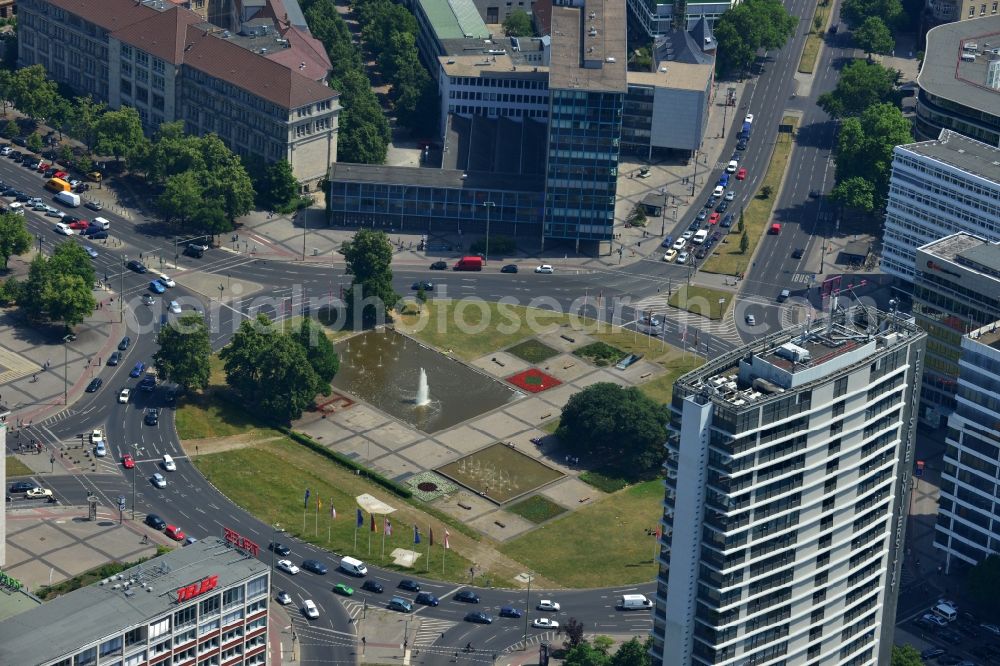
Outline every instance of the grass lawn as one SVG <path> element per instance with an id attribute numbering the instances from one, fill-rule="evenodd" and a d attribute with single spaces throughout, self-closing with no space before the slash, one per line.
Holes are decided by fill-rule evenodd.
<path id="1" fill-rule="evenodd" d="M 524 341 L 505 350 L 509 353 L 531 364 L 538 364 L 559 354 L 557 350 L 533 338 Z"/>
<path id="2" fill-rule="evenodd" d="M 187 396 L 180 400 L 175 419 L 178 436 L 181 440 L 246 435 L 252 437 L 272 436 L 276 432 L 255 422 L 249 414 L 228 402 L 212 398 L 212 390 L 227 390 L 210 388 L 208 393 Z"/>
<path id="3" fill-rule="evenodd" d="M 616 363 L 627 355 L 627 353 L 615 347 L 603 342 L 598 341 L 593 343 L 588 344 L 573 351 L 574 355 L 587 359 L 599 366 L 605 366 Z"/>
<path id="4" fill-rule="evenodd" d="M 596 471 L 585 471 L 580 474 L 578 479 L 606 493 L 613 493 L 622 490 L 628 486 L 628 481 L 623 479 L 609 476 Z"/>
<path id="5" fill-rule="evenodd" d="M 540 429 L 549 434 L 554 434 L 558 428 L 560 423 L 560 418 L 553 418 L 540 426 Z"/>
<path id="6" fill-rule="evenodd" d="M 829 22 L 830 14 L 828 1 L 817 4 L 810 30 L 806 37 L 798 68 L 799 72 L 807 74 L 813 73 Z M 817 21 L 821 27 L 816 29 Z"/>
<path id="7" fill-rule="evenodd" d="M 669 305 L 715 320 L 721 319 L 728 308 L 733 296 L 731 292 L 693 285 L 683 285 L 669 297 Z M 721 305 L 720 300 L 724 301 Z"/>
<path id="8" fill-rule="evenodd" d="M 645 530 L 657 526 L 662 515 L 663 487 L 662 481 L 654 480 L 635 485 L 542 526 L 500 547 L 500 551 L 514 559 L 525 563 L 534 570 L 552 580 L 569 587 L 594 587 L 640 583 L 654 578 L 658 569 L 654 561 L 655 538 L 646 535 Z"/>
<path id="9" fill-rule="evenodd" d="M 671 400 L 673 384 L 679 377 L 703 364 L 705 360 L 701 357 L 693 353 L 685 353 L 678 351 L 676 356 L 666 365 L 667 372 L 648 382 L 638 385 L 639 390 L 652 399 L 662 404 L 669 404 Z"/>
<path id="10" fill-rule="evenodd" d="M 8 477 L 29 476 L 35 473 L 15 456 L 6 456 L 6 476 Z"/>
<path id="11" fill-rule="evenodd" d="M 538 309 L 469 299 L 465 300 L 430 300 L 423 307 L 420 314 L 396 314 L 396 327 L 401 331 L 456 357 L 469 360 L 511 345 L 539 333 L 543 333 L 569 321 L 567 316 Z"/>
<path id="12" fill-rule="evenodd" d="M 592 337 L 599 341 L 606 343 L 628 354 L 643 354 L 645 360 L 661 364 L 665 361 L 675 352 L 680 352 L 676 348 L 660 340 L 644 334 L 618 327 L 612 327 L 605 325 L 597 332 L 591 332 Z"/>
<path id="13" fill-rule="evenodd" d="M 734 226 L 728 243 L 719 245 L 714 253 L 701 267 L 704 272 L 737 275 L 744 273 L 757 246 L 768 227 L 793 145 L 792 135 L 779 133 L 762 185 L 771 187 L 772 193 L 768 199 L 754 198 L 745 209 L 744 216 L 749 243 L 747 253 L 740 253 L 738 237 Z M 781 124 L 797 126 L 798 118 L 791 116 L 784 116 Z"/>
<path id="14" fill-rule="evenodd" d="M 566 512 L 565 508 L 540 495 L 535 495 L 506 508 L 510 512 L 520 516 L 534 523 L 539 524 Z"/>
<path id="15" fill-rule="evenodd" d="M 418 508 L 324 458 L 282 437 L 266 443 L 236 450 L 198 456 L 193 462 L 204 475 L 229 498 L 269 525 L 277 523 L 295 537 L 338 553 L 349 554 L 369 562 L 392 569 L 422 573 L 427 571 L 428 528 L 434 528 L 436 545 L 430 554 L 430 576 L 442 578 L 442 547 L 445 525 Z M 355 532 L 356 496 L 367 492 L 397 509 L 390 518 L 394 526 L 393 534 L 385 539 L 385 558 L 382 557 L 382 524 L 377 517 L 378 534 L 370 534 L 365 514 L 365 527 Z M 444 578 L 455 581 L 466 580 L 471 560 L 462 555 L 482 546 L 453 527 L 450 538 L 451 549 L 445 559 Z M 389 556 L 394 548 L 412 548 L 413 524 L 420 526 L 424 540 L 419 549 L 421 555 L 414 569 L 405 569 L 392 564 Z M 517 571 L 489 571 L 491 575 L 510 579 Z M 311 490 L 308 509 L 302 510 L 305 488 Z M 330 503 L 339 512 L 335 521 L 330 518 Z M 316 498 L 321 501 L 322 505 L 317 511 Z"/>

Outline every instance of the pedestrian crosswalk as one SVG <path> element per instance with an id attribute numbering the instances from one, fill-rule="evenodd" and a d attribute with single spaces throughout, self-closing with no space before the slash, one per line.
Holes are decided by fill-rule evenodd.
<path id="1" fill-rule="evenodd" d="M 515 652 L 521 650 L 526 650 L 534 646 L 544 642 L 550 643 L 554 642 L 558 635 L 553 629 L 528 636 L 526 640 L 520 640 L 505 648 L 505 652 Z"/>
<path id="2" fill-rule="evenodd" d="M 733 308 L 729 308 L 721 320 L 711 320 L 703 316 L 673 307 L 668 302 L 669 297 L 663 293 L 642 299 L 633 305 L 636 310 L 643 313 L 651 313 L 661 317 L 666 321 L 669 330 L 686 326 L 689 335 L 693 336 L 696 330 L 708 333 L 736 345 L 742 344 L 742 340 L 737 330 L 734 318 Z"/>
<path id="3" fill-rule="evenodd" d="M 440 619 L 424 618 L 420 618 L 418 626 L 413 633 L 412 645 L 417 646 L 427 646 L 432 645 L 447 631 L 457 624 L 456 622 Z"/>
<path id="4" fill-rule="evenodd" d="M 340 599 L 341 602 L 347 613 L 353 620 L 357 620 L 362 615 L 365 610 L 365 605 L 363 602 L 346 599 Z"/>

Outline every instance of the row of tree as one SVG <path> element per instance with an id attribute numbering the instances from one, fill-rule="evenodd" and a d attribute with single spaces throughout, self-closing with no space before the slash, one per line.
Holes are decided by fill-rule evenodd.
<path id="1" fill-rule="evenodd" d="M 302 4 L 312 34 L 321 41 L 326 49 L 333 67 L 329 80 L 330 86 L 339 92 L 342 110 L 339 117 L 338 142 L 338 162 L 380 164 L 384 162 L 391 137 L 389 125 L 365 71 L 360 52 L 354 44 L 350 30 L 331 0 L 308 0 Z"/>
<path id="2" fill-rule="evenodd" d="M 714 32 L 718 45 L 716 60 L 716 70 L 721 75 L 729 75 L 746 72 L 760 49 L 780 49 L 794 33 L 798 21 L 796 17 L 791 16 L 779 0 L 746 0 L 723 13 L 714 26 Z"/>

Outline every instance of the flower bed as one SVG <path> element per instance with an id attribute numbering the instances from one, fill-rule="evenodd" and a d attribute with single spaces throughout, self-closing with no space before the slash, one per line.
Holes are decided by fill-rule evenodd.
<path id="1" fill-rule="evenodd" d="M 415 497 L 424 501 L 432 501 L 445 494 L 451 493 L 459 488 L 456 484 L 442 476 L 431 471 L 426 471 L 414 475 L 405 480 L 405 484 L 411 488 Z"/>
<path id="2" fill-rule="evenodd" d="M 521 389 L 531 393 L 538 393 L 560 385 L 560 381 L 534 368 L 529 369 L 506 378 L 506 381 Z"/>

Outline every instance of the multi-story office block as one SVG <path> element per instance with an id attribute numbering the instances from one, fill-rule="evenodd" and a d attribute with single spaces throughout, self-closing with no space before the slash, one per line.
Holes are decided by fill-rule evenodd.
<path id="1" fill-rule="evenodd" d="M 997 390 L 1000 385 L 1000 321 L 995 321 L 962 337 L 956 409 L 949 418 L 941 482 L 941 489 L 935 546 L 946 553 L 946 570 L 977 564 L 987 556 L 1000 553 L 1000 478 L 997 473 L 1000 456 L 1000 397 Z"/>
<path id="2" fill-rule="evenodd" d="M 114 108 L 127 105 L 136 109 L 147 131 L 152 132 L 164 122 L 183 120 L 187 132 L 202 134 L 214 131 L 236 154 L 256 156 L 270 163 L 285 158 L 306 190 L 327 176 L 328 166 L 336 160 L 339 94 L 324 84 L 329 61 L 315 52 L 316 41 L 293 24 L 280 24 L 283 31 L 265 27 L 274 20 L 254 19 L 242 28 L 247 34 L 230 33 L 207 23 L 194 11 L 165 2 L 125 0 L 20 0 L 19 11 L 18 65 L 42 64 L 53 79 Z"/>
<path id="3" fill-rule="evenodd" d="M 713 25 L 722 14 L 736 4 L 740 0 L 719 0 L 703 2 L 694 1 L 674 2 L 667 2 L 656 0 L 627 0 L 629 14 L 633 21 L 652 39 L 666 34 L 675 26 L 686 28 L 692 26 L 703 18 Z"/>
<path id="4" fill-rule="evenodd" d="M 47 666 L 113 666 L 149 664 L 228 664 L 244 666 L 266 666 L 268 659 L 269 566 L 247 551 L 246 547 L 258 548 L 245 540 L 235 543 L 227 529 L 227 540 L 211 536 L 129 569 L 113 577 L 69 593 L 0 622 L 0 664 L 41 664 Z"/>
<path id="5" fill-rule="evenodd" d="M 768 337 L 713 360 L 675 382 L 667 450 L 663 528 L 654 625 L 654 663 L 675 666 L 706 664 L 888 664 L 891 647 L 915 435 L 911 422 L 921 370 L 925 334 L 900 316 L 858 306 L 841 309 L 834 304 L 832 317 Z"/>
<path id="6" fill-rule="evenodd" d="M 907 282 L 912 281 L 915 271 L 915 252 L 918 247 L 962 230 L 992 241 L 1000 241 L 1000 169 L 996 166 L 1000 158 L 1000 150 L 952 131 L 943 130 L 939 139 L 895 147 L 887 206 L 881 263 L 882 270 Z"/>
<path id="7" fill-rule="evenodd" d="M 916 254 L 916 270 L 912 282 L 913 312 L 918 326 L 928 333 L 927 349 L 920 404 L 920 420 L 934 427 L 939 427 L 955 407 L 955 394 L 960 372 L 959 359 L 964 334 L 1000 318 L 1000 245 L 966 233 L 958 233 L 918 248 Z"/>
<path id="8" fill-rule="evenodd" d="M 948 4 L 962 11 L 963 15 L 930 30 L 927 35 L 924 59 L 917 81 L 919 87 L 914 126 L 917 138 L 932 139 L 937 137 L 942 129 L 949 129 L 995 147 L 1000 145 L 1000 81 L 996 78 L 1000 70 L 1000 62 L 996 50 L 1000 45 L 1000 18 L 995 0 L 956 3 L 952 0 L 945 0 Z M 989 6 L 991 15 L 964 21 L 968 11 L 985 10 Z"/>

